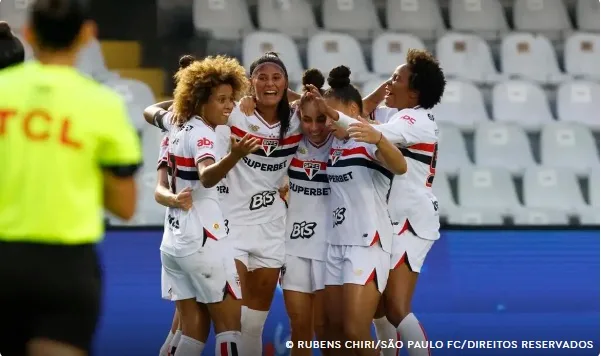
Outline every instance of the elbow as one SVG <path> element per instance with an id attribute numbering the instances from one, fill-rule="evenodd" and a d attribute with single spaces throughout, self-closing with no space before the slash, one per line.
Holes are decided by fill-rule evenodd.
<path id="1" fill-rule="evenodd" d="M 118 217 L 126 221 L 128 221 L 132 219 L 134 217 L 136 208 L 136 204 L 134 201 L 131 205 L 130 203 L 131 206 L 126 206 L 120 213 Z"/>
<path id="2" fill-rule="evenodd" d="M 147 123 L 152 125 L 154 124 L 153 119 L 153 113 L 149 111 L 150 106 L 149 108 L 144 109 L 143 116 L 144 118 Z"/>
<path id="3" fill-rule="evenodd" d="M 394 165 L 393 172 L 396 175 L 402 175 L 406 173 L 407 171 L 407 164 L 405 160 L 403 158 L 402 162 L 397 163 L 399 164 Z"/>
<path id="4" fill-rule="evenodd" d="M 209 178 L 208 178 L 206 174 L 201 174 L 203 173 L 199 174 L 199 180 L 201 184 L 204 188 L 211 188 L 215 186 L 218 182 L 214 182 Z"/>

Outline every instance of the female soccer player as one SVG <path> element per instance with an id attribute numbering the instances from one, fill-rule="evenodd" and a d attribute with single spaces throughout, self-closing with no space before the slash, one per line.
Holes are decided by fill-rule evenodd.
<path id="1" fill-rule="evenodd" d="M 389 208 L 393 222 L 397 222 L 396 236 L 393 240 L 393 251 L 391 261 L 391 271 L 384 297 L 384 302 L 387 319 L 399 332 L 403 341 L 426 341 L 427 337 L 422 326 L 411 310 L 411 302 L 418 276 L 426 256 L 434 242 L 439 238 L 439 225 L 438 202 L 431 189 L 435 174 L 438 145 L 438 130 L 433 115 L 429 110 L 441 101 L 446 82 L 443 72 L 436 59 L 427 51 L 411 49 L 407 54 L 406 63 L 396 69 L 387 85 L 385 101 L 387 107 L 399 110 L 392 117 L 380 116 L 385 123 L 374 126 L 363 123 L 354 123 L 343 117 L 338 122 L 345 127 L 350 126 L 350 136 L 360 142 L 376 142 L 382 135 L 400 147 L 407 160 L 409 174 L 394 179 Z M 430 349 L 408 349 L 410 356 L 422 356 L 429 355 Z"/>
<path id="2" fill-rule="evenodd" d="M 331 337 L 339 340 L 360 341 L 371 340 L 370 326 L 388 277 L 392 231 L 392 227 L 387 208 L 387 200 L 393 174 L 405 174 L 407 167 L 405 159 L 398 149 L 382 136 L 374 144 L 359 142 L 349 138 L 344 130 L 336 129 L 327 165 L 327 173 L 331 188 L 330 207 L 332 212 L 331 229 L 329 233 L 326 266 L 325 288 L 329 327 L 333 333 Z M 355 120 L 363 110 L 361 97 L 357 89 L 350 84 L 350 70 L 343 65 L 330 71 L 328 82 L 331 88 L 324 94 L 325 101 L 321 98 L 317 89 L 313 87 L 307 95 L 315 101 L 321 113 L 335 119 L 345 115 L 348 120 Z M 375 349 L 357 349 L 354 354 L 374 356 Z"/>
<path id="3" fill-rule="evenodd" d="M 319 112 L 314 102 L 306 100 L 300 104 L 301 131 L 305 134 L 288 169 L 289 185 L 289 196 L 286 223 L 286 252 L 285 263 L 281 273 L 281 285 L 284 292 L 284 298 L 291 325 L 291 339 L 297 346 L 299 341 L 312 341 L 315 334 L 318 340 L 325 340 L 325 315 L 323 299 L 326 249 L 326 236 L 329 229 L 328 222 L 329 211 L 328 204 L 330 190 L 326 172 L 329 149 L 333 138 L 326 124 L 326 116 Z M 309 69 L 303 74 L 302 83 L 320 89 L 326 80 L 318 69 Z M 312 355 L 311 348 L 292 348 L 291 356 Z"/>
<path id="4" fill-rule="evenodd" d="M 172 192 L 178 192 L 187 187 L 192 190 L 193 203 L 190 210 L 168 208 L 166 219 L 167 228 L 161 246 L 161 259 L 180 314 L 183 335 L 177 347 L 176 356 L 198 355 L 202 352 L 207 332 L 199 323 L 208 313 L 213 321 L 216 334 L 216 355 L 236 355 L 240 349 L 240 294 L 231 245 L 224 239 L 227 235 L 216 186 L 236 163 L 245 156 L 259 147 L 257 140 L 246 136 L 238 142 L 232 142 L 230 152 L 220 160 L 215 151 L 216 136 L 213 128 L 225 123 L 233 107 L 234 100 L 249 86 L 243 69 L 235 59 L 219 56 L 195 62 L 175 75 L 177 82 L 172 114 L 168 112 L 163 118 L 162 126 L 179 126 L 180 130 L 171 139 L 169 145 L 169 164 L 172 174 L 170 185 Z"/>
<path id="5" fill-rule="evenodd" d="M 9 25 L 4 21 L 0 21 L 0 69 L 2 69 L 17 64 L 23 63 L 25 59 L 25 54 L 24 47 L 20 40 L 13 34 Z"/>

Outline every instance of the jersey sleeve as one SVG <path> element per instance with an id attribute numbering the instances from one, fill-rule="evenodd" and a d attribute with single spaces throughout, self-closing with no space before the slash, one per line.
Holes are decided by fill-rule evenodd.
<path id="1" fill-rule="evenodd" d="M 378 125 L 374 125 L 374 128 L 379 131 L 392 143 L 396 145 L 407 146 L 420 142 L 420 126 L 415 117 L 405 111 L 400 111 L 400 112 L 391 117 L 389 121 L 386 123 Z"/>
<path id="2" fill-rule="evenodd" d="M 157 170 L 167 165 L 168 161 L 168 159 L 167 154 L 168 156 L 169 137 L 167 133 L 161 141 L 157 165 Z"/>
<path id="3" fill-rule="evenodd" d="M 200 162 L 206 159 L 211 159 L 216 160 L 216 136 L 214 132 L 208 129 L 202 129 L 196 128 L 191 131 L 191 136 L 188 142 L 189 147 L 188 148 L 193 155 L 194 159 L 194 163 L 197 165 Z"/>
<path id="4" fill-rule="evenodd" d="M 389 120 L 391 116 L 392 116 L 399 111 L 396 109 L 389 108 L 385 106 L 380 106 L 370 113 L 369 117 L 370 119 L 379 123 L 387 123 Z"/>
<path id="5" fill-rule="evenodd" d="M 154 121 L 154 126 L 155 126 L 165 131 L 169 132 L 172 128 L 173 114 L 174 116 L 173 111 L 160 109 L 155 115 L 153 119 Z"/>
<path id="6" fill-rule="evenodd" d="M 141 163 L 142 159 L 139 139 L 135 129 L 130 122 L 124 102 L 119 98 L 115 98 L 114 102 L 104 104 L 100 111 L 104 121 L 102 125 L 103 129 L 99 138 L 100 140 L 98 147 L 97 156 L 98 162 L 103 168 L 108 169 L 118 176 L 127 177 L 133 175 Z"/>

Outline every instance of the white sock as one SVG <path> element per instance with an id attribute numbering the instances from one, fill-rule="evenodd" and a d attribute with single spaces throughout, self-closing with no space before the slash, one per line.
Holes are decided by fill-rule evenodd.
<path id="1" fill-rule="evenodd" d="M 424 330 L 418 320 L 413 313 L 410 313 L 402 320 L 397 329 L 404 344 L 407 345 L 407 342 L 410 341 L 417 342 L 425 346 L 428 340 Z M 430 348 L 429 347 L 425 348 L 407 348 L 409 356 L 430 356 L 431 352 Z"/>
<path id="2" fill-rule="evenodd" d="M 176 330 L 176 331 L 170 343 L 167 355 L 170 356 L 174 356 L 178 345 L 180 341 L 182 334 L 181 330 Z"/>
<path id="3" fill-rule="evenodd" d="M 395 341 L 397 340 L 397 331 L 395 327 L 388 321 L 386 317 L 378 318 L 373 320 L 378 340 L 388 343 L 392 340 Z M 381 356 L 397 356 L 397 348 L 387 348 L 381 350 Z"/>
<path id="4" fill-rule="evenodd" d="M 168 356 L 171 342 L 174 336 L 174 332 L 170 331 L 165 341 L 160 350 L 159 356 Z"/>
<path id="5" fill-rule="evenodd" d="M 204 348 L 204 343 L 201 342 L 185 335 L 182 335 L 175 354 L 173 356 L 200 356 Z"/>
<path id="6" fill-rule="evenodd" d="M 242 335 L 241 356 L 253 356 L 262 355 L 262 338 L 263 328 L 268 315 L 268 311 L 259 311 L 251 309 L 243 305 L 242 309 L 241 328 Z"/>
<path id="7" fill-rule="evenodd" d="M 241 332 L 237 331 L 226 331 L 228 332 L 223 332 L 216 335 L 215 356 L 238 356 L 241 351 Z"/>

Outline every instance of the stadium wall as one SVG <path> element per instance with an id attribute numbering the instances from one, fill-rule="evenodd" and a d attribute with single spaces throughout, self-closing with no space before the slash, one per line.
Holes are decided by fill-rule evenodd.
<path id="1" fill-rule="evenodd" d="M 517 348 L 510 351 L 512 355 L 590 355 L 599 353 L 600 273 L 600 238 L 598 226 L 587 229 L 494 229 L 454 228 L 443 231 L 441 239 L 434 245 L 423 270 L 414 300 L 414 310 L 424 325 L 434 348 L 434 355 L 506 355 L 508 350 L 500 347 L 457 350 L 448 347 L 447 341 L 466 340 L 517 341 Z M 97 355 L 141 355 L 156 354 L 168 331 L 173 311 L 172 304 L 160 299 L 160 271 L 159 248 L 162 232 L 158 229 L 135 229 L 129 230 L 110 230 L 100 248 L 103 262 L 106 288 L 104 311 L 97 340 Z M 266 356 L 288 355 L 284 342 L 289 339 L 289 328 L 281 291 L 278 289 L 265 329 L 264 337 Z M 522 340 L 592 341 L 593 349 L 522 349 Z M 203 355 L 213 355 L 213 344 L 209 343 Z"/>

